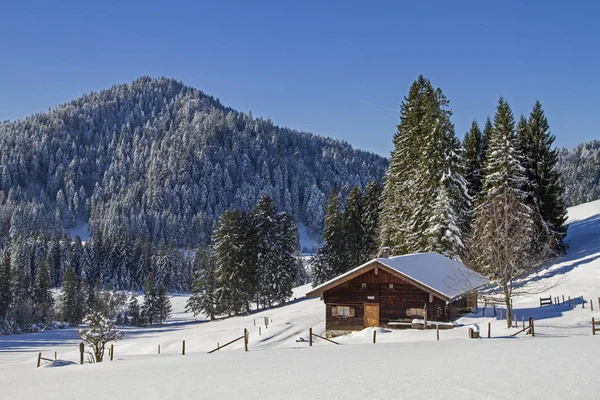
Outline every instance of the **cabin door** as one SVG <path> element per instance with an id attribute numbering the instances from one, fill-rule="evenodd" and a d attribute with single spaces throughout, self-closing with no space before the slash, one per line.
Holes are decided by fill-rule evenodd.
<path id="1" fill-rule="evenodd" d="M 364 327 L 376 327 L 380 325 L 379 320 L 379 304 L 375 303 L 364 303 Z"/>

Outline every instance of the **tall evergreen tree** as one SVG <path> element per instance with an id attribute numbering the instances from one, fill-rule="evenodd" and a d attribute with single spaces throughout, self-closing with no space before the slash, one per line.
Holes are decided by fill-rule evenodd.
<path id="1" fill-rule="evenodd" d="M 127 312 L 130 324 L 135 325 L 141 325 L 140 307 L 136 292 L 132 292 L 128 303 L 128 307 Z"/>
<path id="2" fill-rule="evenodd" d="M 44 260 L 37 268 L 33 292 L 33 303 L 35 316 L 45 323 L 48 322 L 52 315 L 54 301 L 50 286 L 50 276 L 47 263 Z"/>
<path id="3" fill-rule="evenodd" d="M 0 254 L 0 321 L 6 320 L 13 298 L 13 290 L 12 285 L 13 281 L 11 276 L 11 272 L 10 255 L 8 251 L 5 251 Z"/>
<path id="4" fill-rule="evenodd" d="M 385 180 L 382 205 L 380 240 L 382 245 L 391 247 L 394 253 L 400 254 L 426 251 L 436 247 L 440 219 L 446 216 L 453 218 L 444 221 L 443 225 L 450 226 L 454 219 L 462 221 L 468 209 L 468 199 L 462 191 L 464 180 L 457 141 L 450 118 L 452 114 L 447 99 L 439 88 L 434 88 L 430 81 L 420 76 L 413 84 L 401 106 L 400 121 L 394 140 L 394 146 Z M 451 232 L 458 237 L 451 242 L 460 243 L 462 234 L 461 226 L 457 226 L 458 230 Z M 453 205 L 443 213 L 438 213 L 432 220 L 432 214 L 445 204 Z M 444 203 L 440 199 L 445 196 L 452 201 Z M 439 195 L 441 189 L 448 191 L 446 195 Z M 451 253 L 455 254 L 457 250 L 452 248 Z"/>
<path id="5" fill-rule="evenodd" d="M 485 154 L 487 142 L 476 121 L 473 121 L 470 129 L 466 134 L 463 143 L 463 157 L 465 165 L 465 178 L 467 182 L 469 194 L 474 203 L 482 189 L 483 166 L 485 161 Z"/>
<path id="6" fill-rule="evenodd" d="M 85 310 L 84 309 L 83 294 L 80 287 L 80 283 L 72 269 L 68 267 L 65 272 L 63 283 L 61 290 L 61 314 L 62 320 L 74 325 L 79 324 L 83 319 Z"/>
<path id="7" fill-rule="evenodd" d="M 362 222 L 364 233 L 363 247 L 362 251 L 363 257 L 363 262 L 376 256 L 378 251 L 378 240 L 379 222 L 381 210 L 381 199 L 382 187 L 377 181 L 371 181 L 366 186 L 363 197 L 363 211 Z"/>
<path id="8" fill-rule="evenodd" d="M 153 275 L 151 272 L 147 277 L 145 282 L 144 289 L 144 302 L 143 302 L 141 315 L 144 322 L 150 325 L 154 324 L 157 320 L 157 297 L 155 284 Z"/>
<path id="9" fill-rule="evenodd" d="M 365 233 L 363 221 L 364 212 L 362 195 L 359 188 L 355 187 L 350 193 L 347 200 L 346 206 L 343 213 L 343 230 L 345 238 L 345 244 L 346 262 L 347 268 L 353 268 L 362 264 L 367 261 L 364 252 Z"/>
<path id="10" fill-rule="evenodd" d="M 156 298 L 156 320 L 160 325 L 165 321 L 171 316 L 172 310 L 172 305 L 164 285 L 162 283 L 159 287 Z"/>
<path id="11" fill-rule="evenodd" d="M 276 212 L 275 205 L 271 198 L 267 195 L 263 195 L 255 206 L 252 212 L 252 218 L 256 229 L 257 247 L 257 282 L 256 299 L 257 309 L 260 305 L 261 301 L 267 306 L 271 306 L 273 301 L 274 289 L 277 279 L 276 272 L 279 267 L 276 251 L 276 238 L 278 233 L 276 223 Z"/>
<path id="12" fill-rule="evenodd" d="M 255 298 L 256 284 L 256 267 L 257 263 L 255 226 L 253 226 L 251 217 L 247 213 L 237 210 L 223 212 L 213 236 L 214 240 L 216 271 L 218 290 L 218 303 L 231 314 L 239 312 L 243 310 L 250 311 L 250 302 Z"/>
<path id="13" fill-rule="evenodd" d="M 275 216 L 276 228 L 276 236 L 274 250 L 277 263 L 277 268 L 274 274 L 276 278 L 274 282 L 272 297 L 275 302 L 282 304 L 290 298 L 292 294 L 292 289 L 298 276 L 299 263 L 296 257 L 299 250 L 299 238 L 298 229 L 293 217 L 284 212 Z"/>
<path id="14" fill-rule="evenodd" d="M 340 209 L 340 202 L 339 197 L 336 191 L 332 190 L 327 204 L 324 225 L 323 238 L 324 242 L 323 246 L 318 249 L 313 266 L 314 276 L 314 286 L 322 283 L 344 272 L 348 269 L 347 260 L 345 253 L 345 242 L 343 220 L 343 215 Z"/>
<path id="15" fill-rule="evenodd" d="M 546 244 L 555 252 L 559 254 L 565 251 L 564 239 L 567 228 L 565 224 L 567 211 L 564 199 L 564 190 L 561 184 L 559 172 L 557 171 L 558 151 L 552 147 L 555 138 L 550 132 L 548 122 L 539 100 L 533 107 L 527 122 L 524 117 L 520 122 L 518 132 L 519 146 L 524 156 L 524 164 L 529 195 L 528 204 L 536 213 L 537 231 L 541 238 L 541 242 Z"/>
<path id="16" fill-rule="evenodd" d="M 192 293 L 186 304 L 186 311 L 192 311 L 195 316 L 202 313 L 208 316 L 210 320 L 214 320 L 219 311 L 217 304 L 217 296 L 216 298 L 217 287 L 215 265 L 214 256 L 211 254 L 210 249 L 201 246 L 197 248 L 194 259 L 193 269 L 194 273 L 191 291 Z"/>

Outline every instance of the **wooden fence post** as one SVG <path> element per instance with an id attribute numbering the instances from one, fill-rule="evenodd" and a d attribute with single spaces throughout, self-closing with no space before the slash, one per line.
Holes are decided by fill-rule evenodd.
<path id="1" fill-rule="evenodd" d="M 185 355 L 185 340 L 183 340 L 182 343 L 182 355 Z"/>
<path id="2" fill-rule="evenodd" d="M 255 319 L 253 320 L 254 326 L 256 326 L 256 320 Z"/>
<path id="3" fill-rule="evenodd" d="M 84 359 L 84 352 L 85 346 L 83 342 L 81 342 L 79 346 L 80 354 L 80 364 L 83 365 Z"/>
<path id="4" fill-rule="evenodd" d="M 110 361 L 113 361 L 114 355 L 114 344 L 111 344 L 110 351 Z"/>
<path id="5" fill-rule="evenodd" d="M 261 328 L 259 325 L 259 337 L 261 334 Z"/>
<path id="6" fill-rule="evenodd" d="M 161 346 L 159 343 L 158 348 L 158 353 L 160 356 L 161 352 Z"/>
<path id="7" fill-rule="evenodd" d="M 564 298 L 564 293 L 562 296 L 562 303 L 563 305 L 565 301 Z"/>
<path id="8" fill-rule="evenodd" d="M 244 329 L 244 351 L 247 352 L 248 350 L 248 333 L 247 329 Z"/>
<path id="9" fill-rule="evenodd" d="M 376 342 L 376 335 L 377 331 L 375 329 L 373 332 L 373 344 L 377 343 Z"/>
<path id="10" fill-rule="evenodd" d="M 436 324 L 436 337 L 439 342 L 439 324 Z"/>
<path id="11" fill-rule="evenodd" d="M 312 348 L 313 343 L 312 328 L 313 327 L 309 328 L 309 346 L 311 346 Z"/>
<path id="12" fill-rule="evenodd" d="M 593 310 L 593 299 L 590 299 L 590 306 L 592 312 Z"/>
<path id="13" fill-rule="evenodd" d="M 37 367 L 35 368 L 39 368 L 41 363 L 42 354 L 41 352 L 39 353 L 38 354 Z"/>
<path id="14" fill-rule="evenodd" d="M 595 320 L 593 316 L 592 318 L 592 332 L 594 336 L 595 334 Z M 39 363 L 38 361 L 38 365 L 39 367 Z M 41 353 L 40 354 L 41 356 Z"/>
<path id="15" fill-rule="evenodd" d="M 581 296 L 582 308 L 584 309 L 585 308 L 584 303 L 584 298 L 585 297 Z"/>
<path id="16" fill-rule="evenodd" d="M 220 345 L 218 341 L 217 344 L 217 351 L 220 351 Z"/>
<path id="17" fill-rule="evenodd" d="M 488 322 L 488 338 L 492 337 L 491 336 L 491 324 L 492 323 Z"/>
<path id="18" fill-rule="evenodd" d="M 473 330 L 474 329 L 470 328 L 468 330 L 468 338 L 471 339 L 473 334 Z"/>
<path id="19" fill-rule="evenodd" d="M 534 320 L 532 316 L 530 319 L 530 323 L 531 335 L 533 338 L 535 335 L 534 324 Z"/>
<path id="20" fill-rule="evenodd" d="M 571 299 L 569 295 L 568 297 L 568 304 L 570 308 L 571 306 Z"/>

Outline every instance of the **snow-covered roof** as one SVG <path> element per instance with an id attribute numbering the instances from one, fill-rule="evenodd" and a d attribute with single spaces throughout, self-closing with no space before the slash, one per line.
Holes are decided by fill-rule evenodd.
<path id="1" fill-rule="evenodd" d="M 426 290 L 435 293 L 439 297 L 447 301 L 454 299 L 486 284 L 488 280 L 483 276 L 475 272 L 458 262 L 435 252 L 428 253 L 417 253 L 391 257 L 374 259 L 316 287 L 306 295 L 310 297 L 318 295 L 325 291 L 357 276 L 379 265 L 386 267 L 389 272 Z"/>

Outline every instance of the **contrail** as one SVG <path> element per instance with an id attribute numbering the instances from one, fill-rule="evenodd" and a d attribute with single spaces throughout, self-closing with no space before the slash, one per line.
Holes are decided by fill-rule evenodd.
<path id="1" fill-rule="evenodd" d="M 360 101 L 360 103 L 364 103 L 363 104 L 375 107 L 388 110 L 393 111 L 399 112 L 401 110 L 393 108 L 368 102 Z"/>

